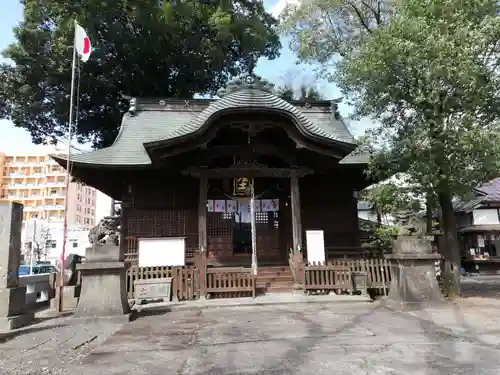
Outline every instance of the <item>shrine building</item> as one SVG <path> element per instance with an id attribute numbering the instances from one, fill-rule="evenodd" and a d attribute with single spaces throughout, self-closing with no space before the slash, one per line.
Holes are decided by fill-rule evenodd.
<path id="1" fill-rule="evenodd" d="M 273 94 L 272 86 L 250 75 L 244 75 L 231 80 L 225 89 L 219 91 L 219 99 L 132 99 L 129 111 L 124 115 L 119 133 L 111 146 L 98 150 L 71 155 L 72 176 L 122 202 L 121 246 L 127 263 L 139 264 L 139 243 L 147 239 L 182 239 L 185 264 L 189 264 L 200 249 L 206 250 L 209 264 L 221 266 L 250 266 L 253 252 L 259 265 L 286 265 L 289 248 L 300 248 L 307 252 L 306 232 L 313 230 L 322 231 L 326 258 L 337 256 L 360 249 L 360 235 L 357 213 L 357 192 L 371 184 L 364 173 L 368 158 L 358 153 L 356 143 L 337 110 L 338 101 L 287 101 Z M 170 251 L 165 242 L 158 241 L 154 251 L 160 255 Z M 66 167 L 65 156 L 52 156 L 61 166 Z"/>

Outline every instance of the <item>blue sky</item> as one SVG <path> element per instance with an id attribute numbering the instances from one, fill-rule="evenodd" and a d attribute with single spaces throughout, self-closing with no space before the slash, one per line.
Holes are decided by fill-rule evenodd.
<path id="1" fill-rule="evenodd" d="M 306 77 L 312 77 L 313 68 L 309 66 L 296 66 L 294 55 L 287 46 L 284 40 L 280 58 L 272 61 L 261 59 L 256 68 L 256 73 L 273 82 L 278 84 L 292 74 L 298 73 Z M 0 151 L 9 153 L 32 152 L 39 148 L 32 144 L 29 133 L 22 129 L 14 127 L 12 123 L 6 120 L 0 120 L 0 127 L 2 131 L 0 139 Z M 23 10 L 19 0 L 2 0 L 2 11 L 0 14 L 0 50 L 6 48 L 13 40 L 12 28 L 16 26 L 23 18 Z M 319 82 L 318 86 L 329 100 L 340 96 L 338 89 L 332 84 L 325 82 Z M 284 0 L 264 0 L 265 5 L 269 11 L 279 11 L 283 6 Z M 366 126 L 364 121 L 353 126 L 351 130 L 356 135 L 360 135 Z M 347 115 L 349 111 L 348 106 L 341 106 L 340 108 L 343 115 Z"/>

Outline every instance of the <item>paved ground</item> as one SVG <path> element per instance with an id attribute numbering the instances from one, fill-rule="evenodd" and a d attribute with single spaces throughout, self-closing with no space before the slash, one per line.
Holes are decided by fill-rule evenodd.
<path id="1" fill-rule="evenodd" d="M 484 276 L 471 276 L 462 278 L 461 282 L 462 292 L 463 297 L 477 297 L 499 299 L 500 301 L 500 276 L 492 275 L 488 275 Z"/>
<path id="2" fill-rule="evenodd" d="M 271 306 L 249 306 L 200 309 L 186 311 L 179 305 L 172 306 L 174 311 L 144 311 L 136 321 L 124 325 L 111 322 L 81 322 L 68 317 L 42 321 L 35 325 L 6 336 L 0 334 L 0 374 L 51 374 L 116 375 L 120 374 L 149 375 L 206 375 L 336 374 L 410 374 L 414 375 L 451 374 L 500 374 L 500 277 L 490 276 L 466 277 L 462 283 L 464 298 L 457 303 L 444 308 L 404 313 L 391 312 L 375 303 L 347 303 L 339 301 L 328 302 L 326 297 L 314 297 L 317 303 L 299 304 L 275 304 Z"/>
<path id="3" fill-rule="evenodd" d="M 271 306 L 235 307 L 189 311 L 176 311 L 142 318 L 122 326 L 110 323 L 75 324 L 68 318 L 48 321 L 0 344 L 1 368 L 8 374 L 21 374 L 65 373 L 90 375 L 107 374 L 161 375 L 298 374 L 410 374 L 414 375 L 449 374 L 500 374 L 500 316 L 497 306 L 482 306 L 478 308 L 461 301 L 460 305 L 414 313 L 394 313 L 376 304 L 359 303 L 353 304 L 324 303 Z"/>

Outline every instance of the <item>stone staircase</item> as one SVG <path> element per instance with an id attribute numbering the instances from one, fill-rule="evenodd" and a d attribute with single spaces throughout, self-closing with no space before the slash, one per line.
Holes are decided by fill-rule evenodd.
<path id="1" fill-rule="evenodd" d="M 294 281 L 290 268 L 287 264 L 286 266 L 281 265 L 279 266 L 263 266 L 258 268 L 258 273 L 256 279 L 256 283 L 257 293 L 270 293 L 291 292 Z"/>

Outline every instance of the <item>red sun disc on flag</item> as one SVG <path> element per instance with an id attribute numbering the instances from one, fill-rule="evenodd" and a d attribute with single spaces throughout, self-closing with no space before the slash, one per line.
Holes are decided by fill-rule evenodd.
<path id="1" fill-rule="evenodd" d="M 90 41 L 88 37 L 85 37 L 84 40 L 83 50 L 83 54 L 87 54 L 90 53 Z"/>

